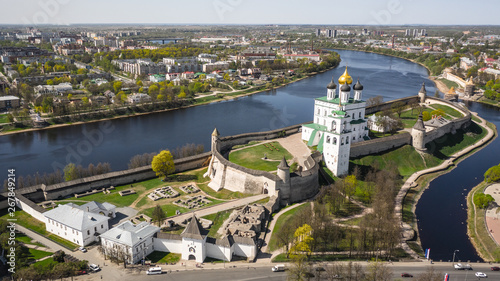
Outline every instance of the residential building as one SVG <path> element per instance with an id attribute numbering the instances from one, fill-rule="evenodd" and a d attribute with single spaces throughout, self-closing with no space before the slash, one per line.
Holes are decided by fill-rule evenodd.
<path id="1" fill-rule="evenodd" d="M 34 88 L 35 93 L 38 94 L 50 94 L 54 95 L 58 94 L 62 94 L 69 91 L 73 90 L 71 83 L 61 83 L 57 85 L 39 85 L 35 87 Z"/>
<path id="2" fill-rule="evenodd" d="M 161 229 L 146 222 L 142 222 L 136 225 L 129 221 L 126 221 L 100 235 L 101 243 L 105 255 L 112 255 L 118 252 L 125 255 L 127 263 L 135 264 L 144 259 L 155 250 L 154 239 L 155 234 Z"/>
<path id="3" fill-rule="evenodd" d="M 134 104 L 146 102 L 150 102 L 151 101 L 151 97 L 149 95 L 141 93 L 133 93 L 127 97 L 128 103 Z"/>
<path id="4" fill-rule="evenodd" d="M 14 96 L 0 96 L 0 110 L 10 109 L 12 108 L 16 108 L 20 107 L 20 100 L 18 97 Z"/>
<path id="5" fill-rule="evenodd" d="M 166 80 L 166 79 L 165 75 L 155 74 L 153 74 L 149 76 L 149 80 L 154 83 L 156 83 L 161 82 Z"/>
<path id="6" fill-rule="evenodd" d="M 224 61 L 220 61 L 220 62 L 211 63 L 203 64 L 202 68 L 203 72 L 208 73 L 212 72 L 216 70 L 225 70 L 229 69 L 229 63 Z"/>
<path id="7" fill-rule="evenodd" d="M 109 229 L 108 221 L 109 217 L 96 213 L 81 209 L 75 205 L 70 203 L 71 204 L 61 205 L 44 213 L 46 220 L 46 230 L 78 245 L 85 246 L 94 242 L 98 241 L 98 236 Z"/>

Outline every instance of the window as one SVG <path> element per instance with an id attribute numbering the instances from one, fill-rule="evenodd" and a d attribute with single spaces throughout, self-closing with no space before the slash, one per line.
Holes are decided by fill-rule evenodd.
<path id="1" fill-rule="evenodd" d="M 353 140 L 356 140 L 356 138 L 357 137 L 353 136 Z"/>
<path id="2" fill-rule="evenodd" d="M 356 131 L 356 128 L 354 126 L 353 131 Z"/>
<path id="3" fill-rule="evenodd" d="M 331 141 L 331 140 L 330 136 L 327 136 L 327 138 L 326 142 L 329 144 Z"/>
<path id="4" fill-rule="evenodd" d="M 349 144 L 349 138 L 346 138 L 346 144 Z"/>
<path id="5" fill-rule="evenodd" d="M 103 229 L 103 225 L 101 225 L 101 229 Z"/>
<path id="6" fill-rule="evenodd" d="M 337 138 L 335 137 L 333 137 L 333 144 L 336 145 L 337 143 Z"/>
<path id="7" fill-rule="evenodd" d="M 87 235 L 90 235 L 90 230 L 87 230 Z"/>
<path id="8" fill-rule="evenodd" d="M 317 112 L 317 114 L 320 115 L 320 109 L 318 107 Z"/>
<path id="9" fill-rule="evenodd" d="M 361 112 L 359 112 L 359 119 L 361 119 Z"/>
<path id="10" fill-rule="evenodd" d="M 97 231 L 97 227 L 94 227 L 94 231 L 96 232 Z"/>

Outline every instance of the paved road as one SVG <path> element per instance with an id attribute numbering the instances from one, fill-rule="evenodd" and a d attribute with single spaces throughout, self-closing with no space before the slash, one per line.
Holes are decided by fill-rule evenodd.
<path id="1" fill-rule="evenodd" d="M 272 265 L 265 265 L 236 263 L 236 268 L 222 268 L 223 264 L 209 265 L 204 265 L 204 268 L 199 268 L 189 267 L 186 269 L 175 266 L 171 266 L 173 271 L 159 275 L 153 275 L 147 276 L 144 270 L 140 271 L 127 269 L 128 273 L 121 277 L 115 276 L 105 278 L 104 276 L 103 280 L 137 281 L 146 280 L 161 280 L 184 281 L 200 280 L 207 281 L 251 281 L 270 280 L 274 281 L 282 280 L 286 280 L 287 272 L 274 273 L 271 270 Z M 500 280 L 500 272 L 492 272 L 490 269 L 491 265 L 486 263 L 476 264 L 471 264 L 474 270 L 468 271 L 460 271 L 454 270 L 451 263 L 435 263 L 431 265 L 427 262 L 401 263 L 397 262 L 393 264 L 384 263 L 389 267 L 393 274 L 392 280 L 401 280 L 401 273 L 406 272 L 411 274 L 415 277 L 426 272 L 429 268 L 433 268 L 436 273 L 444 277 L 445 272 L 450 275 L 450 280 L 477 280 L 475 273 L 479 271 L 486 273 L 488 276 L 488 280 Z M 100 272 L 74 278 L 74 280 L 100 280 Z M 326 272 L 322 272 L 318 278 L 313 278 L 310 280 L 327 280 Z M 366 271 L 367 266 L 367 262 L 359 262 Z M 326 267 L 331 264 L 321 264 L 322 267 Z"/>

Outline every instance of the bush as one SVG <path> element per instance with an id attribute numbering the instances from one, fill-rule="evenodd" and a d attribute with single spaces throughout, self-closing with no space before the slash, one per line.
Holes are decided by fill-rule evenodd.
<path id="1" fill-rule="evenodd" d="M 489 183 L 496 182 L 500 180 L 500 165 L 492 167 L 485 172 L 484 177 L 485 182 Z"/>

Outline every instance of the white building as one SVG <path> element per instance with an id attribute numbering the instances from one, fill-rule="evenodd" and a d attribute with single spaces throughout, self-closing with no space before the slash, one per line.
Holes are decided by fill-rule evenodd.
<path id="1" fill-rule="evenodd" d="M 98 241 L 99 234 L 106 232 L 109 228 L 108 221 L 109 217 L 97 213 L 93 213 L 76 207 L 72 204 L 68 204 L 64 205 L 59 205 L 58 207 L 44 213 L 43 214 L 46 219 L 46 230 L 59 236 L 65 239 L 81 246 L 85 246 L 93 242 Z"/>
<path id="2" fill-rule="evenodd" d="M 142 222 L 136 225 L 129 221 L 126 221 L 100 235 L 102 245 L 105 255 L 112 255 L 118 252 L 126 256 L 127 263 L 135 264 L 140 261 L 154 251 L 155 251 L 154 242 L 154 235 L 161 229 L 146 222 Z"/>
<path id="3" fill-rule="evenodd" d="M 39 85 L 34 88 L 35 93 L 40 94 L 53 94 L 51 95 L 61 94 L 73 90 L 71 83 L 61 83 L 57 85 Z"/>
<path id="4" fill-rule="evenodd" d="M 128 96 L 127 99 L 129 103 L 134 104 L 145 102 L 149 102 L 151 101 L 151 97 L 149 95 L 141 93 L 135 93 Z"/>
<path id="5" fill-rule="evenodd" d="M 354 96 L 351 98 L 351 89 L 352 79 L 349 75 L 346 68 L 344 74 L 337 80 L 341 86 L 338 92 L 336 90 L 337 86 L 333 80 L 327 85 L 327 97 L 315 98 L 314 117 L 314 123 L 302 125 L 302 139 L 308 142 L 308 146 L 317 146 L 318 151 L 322 152 L 326 166 L 337 176 L 348 174 L 350 149 L 351 143 L 355 143 L 361 141 L 369 139 L 368 134 L 367 121 L 365 118 L 365 112 L 366 102 L 362 100 L 362 93 L 363 87 L 359 81 L 353 86 Z"/>
<path id="6" fill-rule="evenodd" d="M 211 238 L 206 236 L 208 232 L 203 228 L 197 218 L 193 215 L 191 220 L 181 234 L 158 233 L 154 241 L 154 247 L 156 251 L 160 251 L 176 253 L 180 253 L 183 260 L 194 260 L 197 262 L 203 262 L 206 257 L 228 261 L 232 260 L 233 255 L 244 257 L 252 259 L 257 255 L 257 247 L 254 239 L 249 237 L 244 237 L 227 235 L 220 239 Z"/>

